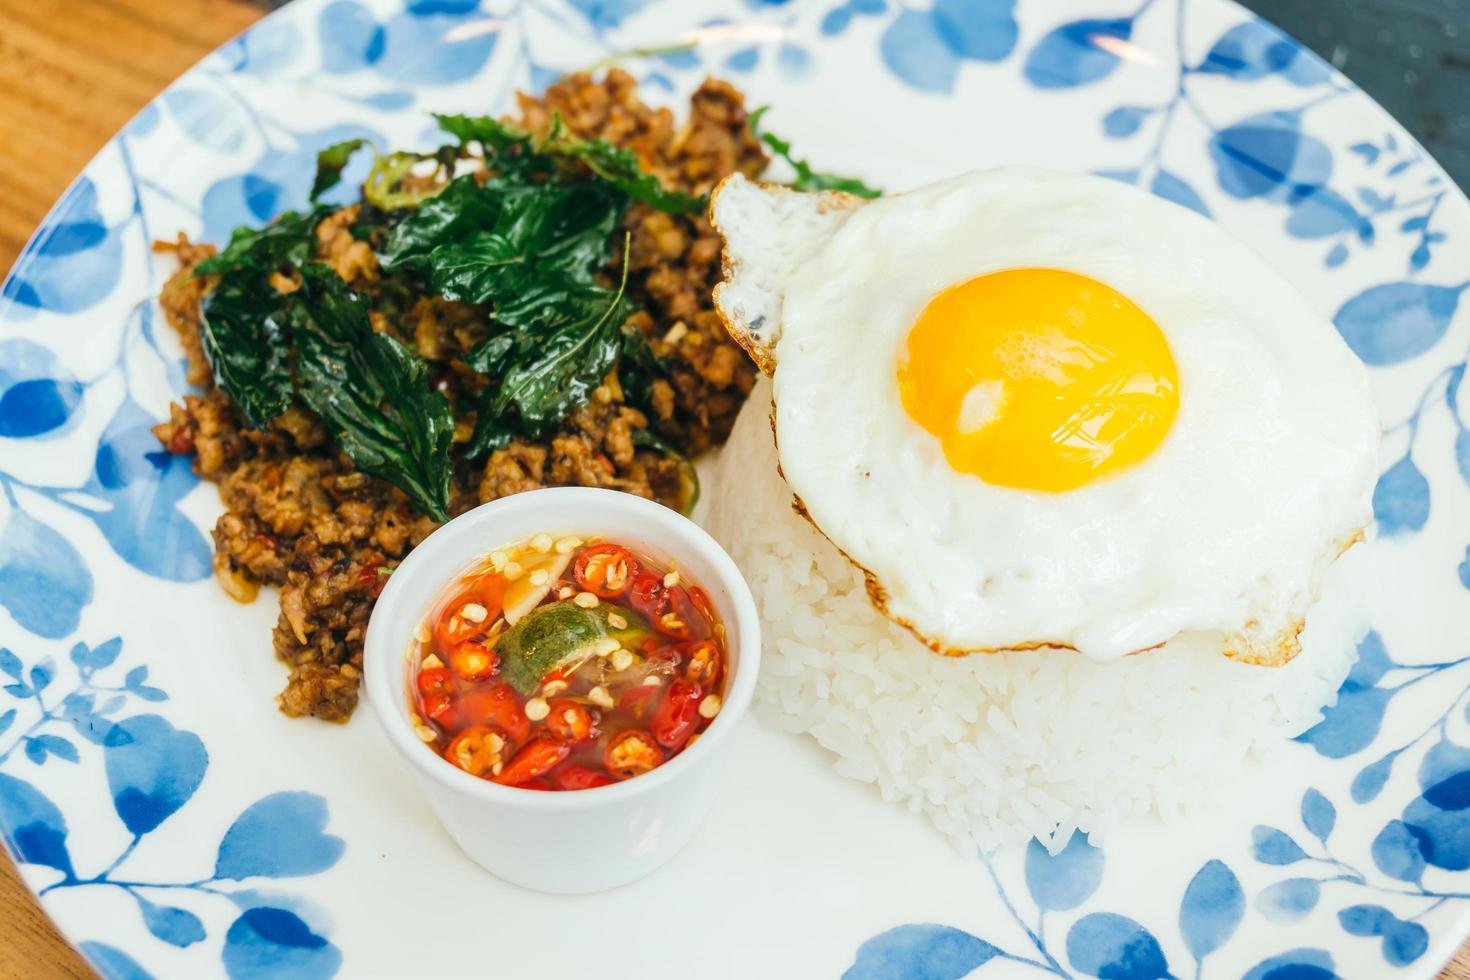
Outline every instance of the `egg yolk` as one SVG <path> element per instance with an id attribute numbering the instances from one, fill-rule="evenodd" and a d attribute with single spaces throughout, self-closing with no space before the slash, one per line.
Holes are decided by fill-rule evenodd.
<path id="1" fill-rule="evenodd" d="M 910 331 L 897 375 L 902 402 L 911 418 L 940 441 L 950 467 L 996 485 L 1032 491 L 1060 492 L 1074 489 L 1145 459 L 1165 438 L 1177 413 L 1179 397 L 1176 365 L 1164 335 L 1152 318 L 1116 290 L 1086 276 L 1056 269 L 1026 268 L 987 273 L 942 292 L 927 305 Z"/>

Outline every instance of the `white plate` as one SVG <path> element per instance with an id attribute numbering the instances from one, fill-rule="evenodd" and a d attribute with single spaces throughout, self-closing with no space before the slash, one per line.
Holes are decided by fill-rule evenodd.
<path id="1" fill-rule="evenodd" d="M 1460 307 L 1470 266 L 1470 207 L 1422 150 L 1372 102 L 1292 41 L 1219 0 L 1029 0 L 762 2 L 758 0 L 297 0 L 183 76 L 104 149 L 54 210 L 5 283 L 0 309 L 0 622 L 0 824 L 25 877 L 62 929 L 106 976 L 562 975 L 950 977 L 1044 971 L 1064 975 L 1430 976 L 1470 930 L 1470 662 L 1461 627 L 1470 608 L 1470 441 L 1459 407 L 1470 318 Z M 674 42 L 696 30 L 693 50 L 631 63 L 649 96 L 675 104 L 709 72 L 733 78 L 811 158 L 893 188 L 988 164 L 1025 163 L 1112 174 L 1207 212 L 1287 272 L 1368 363 L 1388 432 L 1366 609 L 1375 630 L 1327 719 L 1239 787 L 1230 810 L 1168 827 L 1141 824 L 1096 849 L 1078 840 L 1056 859 L 1035 848 L 960 860 L 929 825 L 833 773 L 815 744 L 746 722 L 715 817 L 687 852 L 645 882 L 599 897 L 555 898 L 519 891 L 468 865 L 436 824 L 376 726 L 362 713 L 344 728 L 282 719 L 270 700 L 284 679 L 268 648 L 274 601 L 237 607 L 207 578 L 217 497 L 146 432 L 182 385 L 179 350 L 150 301 L 168 270 L 147 248 L 180 228 L 211 239 L 304 202 L 316 149 L 352 134 L 419 146 L 432 139 L 426 110 L 507 111 L 512 93 L 619 50 Z"/>

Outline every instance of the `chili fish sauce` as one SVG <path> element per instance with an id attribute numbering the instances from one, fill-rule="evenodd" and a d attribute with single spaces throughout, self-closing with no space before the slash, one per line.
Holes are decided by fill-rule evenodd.
<path id="1" fill-rule="evenodd" d="M 705 592 L 669 561 L 605 540 L 540 534 L 521 544 L 497 549 L 456 580 L 415 635 L 413 700 L 421 739 L 448 762 L 479 778 L 532 790 L 589 790 L 637 776 L 660 766 L 692 744 L 720 712 L 727 671 L 725 632 Z"/>

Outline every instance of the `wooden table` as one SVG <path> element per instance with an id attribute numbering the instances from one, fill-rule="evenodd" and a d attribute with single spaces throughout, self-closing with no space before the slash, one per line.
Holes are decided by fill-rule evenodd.
<path id="1" fill-rule="evenodd" d="M 140 107 L 198 59 L 263 15 L 272 4 L 263 0 L 0 0 L 0 172 L 6 175 L 7 192 L 0 195 L 0 270 L 7 270 L 46 211 L 88 160 Z M 1438 155 L 1464 187 L 1470 180 L 1470 121 L 1464 114 L 1465 99 L 1449 96 L 1465 87 L 1433 86 L 1435 69 L 1467 76 L 1470 60 L 1444 44 L 1436 50 L 1433 37 L 1470 43 L 1470 22 L 1461 34 L 1443 31 L 1444 23 L 1466 18 L 1467 0 L 1382 0 L 1340 5 L 1342 36 L 1361 38 L 1349 59 L 1324 24 L 1330 13 L 1315 0 L 1248 0 L 1248 5 L 1291 29 L 1296 18 L 1311 16 L 1312 30 L 1302 29 L 1304 38 L 1357 78 L 1357 66 L 1366 64 L 1361 82 L 1386 105 L 1403 108 L 1402 118 Z M 0 977 L 91 978 L 93 973 L 59 935 L 18 878 L 9 860 L 0 856 Z M 1383 68 L 1406 50 L 1400 37 L 1406 25 L 1423 33 L 1413 67 Z M 1470 949 L 1465 947 L 1442 976 L 1470 980 Z M 1434 108 L 1440 96 L 1449 113 Z M 1431 92 L 1413 92 L 1428 81 Z M 1399 17 L 1400 7 L 1414 16 Z"/>

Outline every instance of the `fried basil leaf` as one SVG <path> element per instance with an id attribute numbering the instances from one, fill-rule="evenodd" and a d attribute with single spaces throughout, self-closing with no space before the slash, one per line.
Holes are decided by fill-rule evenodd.
<path id="1" fill-rule="evenodd" d="M 706 196 L 695 196 L 664 187 L 658 177 L 644 170 L 633 152 L 602 139 L 583 140 L 565 135 L 558 116 L 546 137 L 538 139 L 525 130 L 489 116 L 437 115 L 440 127 L 464 143 L 476 140 L 496 157 L 495 165 L 508 160 L 511 166 L 547 169 L 549 160 L 568 159 L 580 161 L 596 175 L 631 197 L 661 211 L 679 214 L 701 213 L 707 205 Z"/>
<path id="2" fill-rule="evenodd" d="M 318 152 L 316 173 L 310 193 L 310 200 L 316 202 L 323 193 L 340 183 L 343 171 L 354 154 L 361 148 L 371 144 L 367 139 L 358 138 L 337 143 Z M 375 158 L 378 153 L 374 150 Z"/>
<path id="3" fill-rule="evenodd" d="M 315 227 L 326 212 L 318 207 L 306 213 L 286 212 L 275 222 L 261 229 L 236 228 L 226 249 L 196 265 L 193 276 L 216 275 L 221 279 L 202 299 L 200 338 L 218 388 L 236 404 L 247 425 L 261 427 L 286 410 L 291 401 L 290 346 L 286 313 L 288 297 L 270 285 L 271 273 L 294 269 L 315 251 Z"/>
<path id="4" fill-rule="evenodd" d="M 506 444 L 514 435 L 542 438 L 583 405 L 617 363 L 623 347 L 622 326 L 633 307 L 626 297 L 627 267 L 625 259 L 622 282 L 616 292 L 594 284 L 545 278 L 514 302 L 497 308 L 496 318 L 507 331 L 486 341 L 467 354 L 465 362 L 493 379 L 484 393 L 467 453 L 471 458 Z"/>
<path id="5" fill-rule="evenodd" d="M 603 183 L 586 182 L 568 187 L 549 184 L 506 187 L 496 178 L 480 189 L 479 194 L 498 200 L 499 207 L 493 225 L 468 236 L 449 238 L 434 247 L 427 256 L 430 286 L 449 300 L 495 305 L 497 310 L 546 276 L 591 284 L 595 271 L 606 263 L 610 237 L 623 213 L 623 197 Z"/>
<path id="6" fill-rule="evenodd" d="M 312 256 L 316 247 L 315 227 L 330 210 L 327 206 L 319 205 L 306 212 L 287 211 L 266 227 L 255 229 L 243 226 L 235 229 L 228 244 L 222 251 L 198 264 L 193 271 L 194 276 L 215 275 L 234 269 L 246 270 L 268 275 L 286 265 L 300 265 Z"/>
<path id="7" fill-rule="evenodd" d="M 749 118 L 749 127 L 769 148 L 794 168 L 796 176 L 789 186 L 802 191 L 836 190 L 871 199 L 882 195 L 882 191 L 868 185 L 858 178 L 837 175 L 814 170 L 807 161 L 794 158 L 789 142 L 769 132 L 762 132 L 759 128 L 759 120 L 769 107 L 763 106 L 754 111 Z"/>
<path id="8" fill-rule="evenodd" d="M 247 425 L 260 428 L 289 408 L 292 396 L 289 343 L 285 310 L 286 297 L 270 286 L 266 275 L 250 271 L 229 273 L 205 296 L 201 306 L 200 338 L 217 387 L 235 403 Z"/>
<path id="9" fill-rule="evenodd" d="M 447 520 L 452 472 L 450 453 L 454 422 L 448 401 L 429 384 L 427 362 L 395 338 L 372 330 L 365 304 L 329 267 L 315 263 L 301 267 L 302 286 L 290 308 L 292 335 L 298 351 L 296 366 L 297 392 L 302 401 L 324 421 L 340 447 L 359 469 L 396 485 L 406 493 L 420 511 L 439 521 Z"/>

